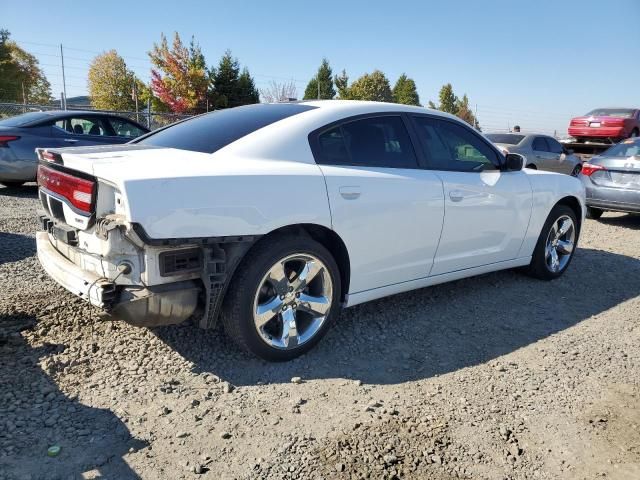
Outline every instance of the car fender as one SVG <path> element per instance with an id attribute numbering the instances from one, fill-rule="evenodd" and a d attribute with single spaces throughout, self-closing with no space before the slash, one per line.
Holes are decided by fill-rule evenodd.
<path id="1" fill-rule="evenodd" d="M 583 223 L 586 213 L 585 196 L 585 190 L 583 185 L 577 178 L 567 175 L 537 170 L 524 169 L 531 184 L 533 195 L 533 202 L 532 213 L 526 235 L 520 250 L 520 256 L 530 256 L 533 252 L 543 226 L 551 211 L 557 203 L 568 197 L 573 198 L 579 203 L 581 212 L 577 215 L 579 224 Z"/>

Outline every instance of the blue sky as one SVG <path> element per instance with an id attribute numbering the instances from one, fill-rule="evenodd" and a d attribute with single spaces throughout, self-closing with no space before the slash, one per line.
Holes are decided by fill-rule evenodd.
<path id="1" fill-rule="evenodd" d="M 86 94 L 86 75 L 91 58 L 103 50 L 116 49 L 143 80 L 148 81 L 150 65 L 146 53 L 163 32 L 170 35 L 177 30 L 185 41 L 195 34 L 209 64 L 216 63 L 227 48 L 247 66 L 262 89 L 272 80 L 294 79 L 300 97 L 323 56 L 328 58 L 335 73 L 345 68 L 351 79 L 378 68 L 386 73 L 392 83 L 404 72 L 416 80 L 422 104 L 435 99 L 442 83 L 451 82 L 457 94 L 467 93 L 485 131 L 503 129 L 518 123 L 526 130 L 564 133 L 570 117 L 601 106 L 640 106 L 640 0 L 546 0 L 524 1 L 489 0 L 409 1 L 319 0 L 315 2 L 285 1 L 144 1 L 78 2 L 70 1 L 0 0 L 0 28 L 7 28 L 17 42 L 39 58 L 57 96 L 62 87 L 57 44 L 64 44 L 68 96 Z"/>

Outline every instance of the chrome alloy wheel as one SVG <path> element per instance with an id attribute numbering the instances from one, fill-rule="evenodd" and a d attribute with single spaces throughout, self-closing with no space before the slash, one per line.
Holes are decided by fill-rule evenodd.
<path id="1" fill-rule="evenodd" d="M 333 286 L 329 269 L 317 258 L 308 254 L 294 254 L 286 257 L 275 263 L 265 275 L 261 281 L 254 298 L 253 318 L 256 329 L 262 340 L 272 347 L 280 349 L 293 349 L 307 342 L 316 335 L 326 320 L 330 310 L 333 296 Z"/>
<path id="2" fill-rule="evenodd" d="M 551 272 L 556 273 L 562 271 L 568 263 L 574 250 L 576 233 L 574 222 L 568 215 L 563 215 L 555 221 L 550 230 L 547 239 L 545 249 L 545 259 L 547 267 Z"/>

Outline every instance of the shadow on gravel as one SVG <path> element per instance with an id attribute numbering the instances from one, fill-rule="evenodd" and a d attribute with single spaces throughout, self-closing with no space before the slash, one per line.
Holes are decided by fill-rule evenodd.
<path id="1" fill-rule="evenodd" d="M 243 354 L 219 331 L 205 332 L 189 326 L 157 329 L 156 335 L 194 364 L 198 372 L 209 372 L 235 385 L 252 385 L 258 382 L 289 382 L 294 375 L 309 380 L 320 378 L 342 378 L 357 379 L 370 384 L 394 384 L 436 376 L 489 361 L 568 328 L 640 294 L 640 261 L 632 257 L 591 249 L 579 249 L 567 273 L 560 279 L 550 282 L 537 281 L 514 271 L 498 272 L 402 294 L 346 309 L 323 341 L 305 356 L 289 363 L 269 364 Z"/>
<path id="2" fill-rule="evenodd" d="M 55 383 L 38 364 L 39 358 L 63 351 L 64 345 L 45 344 L 37 348 L 33 348 L 25 342 L 19 332 L 32 328 L 37 321 L 33 316 L 17 314 L 0 316 L 0 479 L 62 479 L 98 478 L 139 479 L 138 475 L 128 466 L 123 457 L 132 447 L 135 451 L 147 445 L 133 438 L 126 427 L 111 411 L 82 405 L 77 399 L 68 397 L 58 389 Z M 62 447 L 59 455 L 51 459 L 47 453 L 48 448 L 54 445 Z M 84 476 L 84 472 L 91 472 L 89 477 Z"/>
<path id="3" fill-rule="evenodd" d="M 10 233 L 0 232 L 0 264 L 15 262 L 36 255 L 36 246 L 34 238 L 26 235 Z"/>
<path id="4" fill-rule="evenodd" d="M 606 216 L 601 218 L 597 221 L 604 224 L 612 226 L 616 226 L 636 230 L 640 230 L 640 215 L 626 214 L 626 215 L 611 217 Z"/>
<path id="5" fill-rule="evenodd" d="M 38 194 L 38 188 L 37 184 L 33 183 L 29 183 L 19 187 L 6 187 L 0 184 L 0 196 L 5 196 L 19 198 L 37 198 Z"/>

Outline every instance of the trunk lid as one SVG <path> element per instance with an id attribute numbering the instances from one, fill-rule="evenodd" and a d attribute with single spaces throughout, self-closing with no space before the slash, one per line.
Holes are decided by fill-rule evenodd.
<path id="1" fill-rule="evenodd" d="M 640 190 L 640 156 L 622 157 L 609 157 L 595 156 L 588 163 L 595 165 L 599 165 L 605 169 L 596 171 L 590 176 L 590 181 L 596 185 L 605 187 Z"/>

